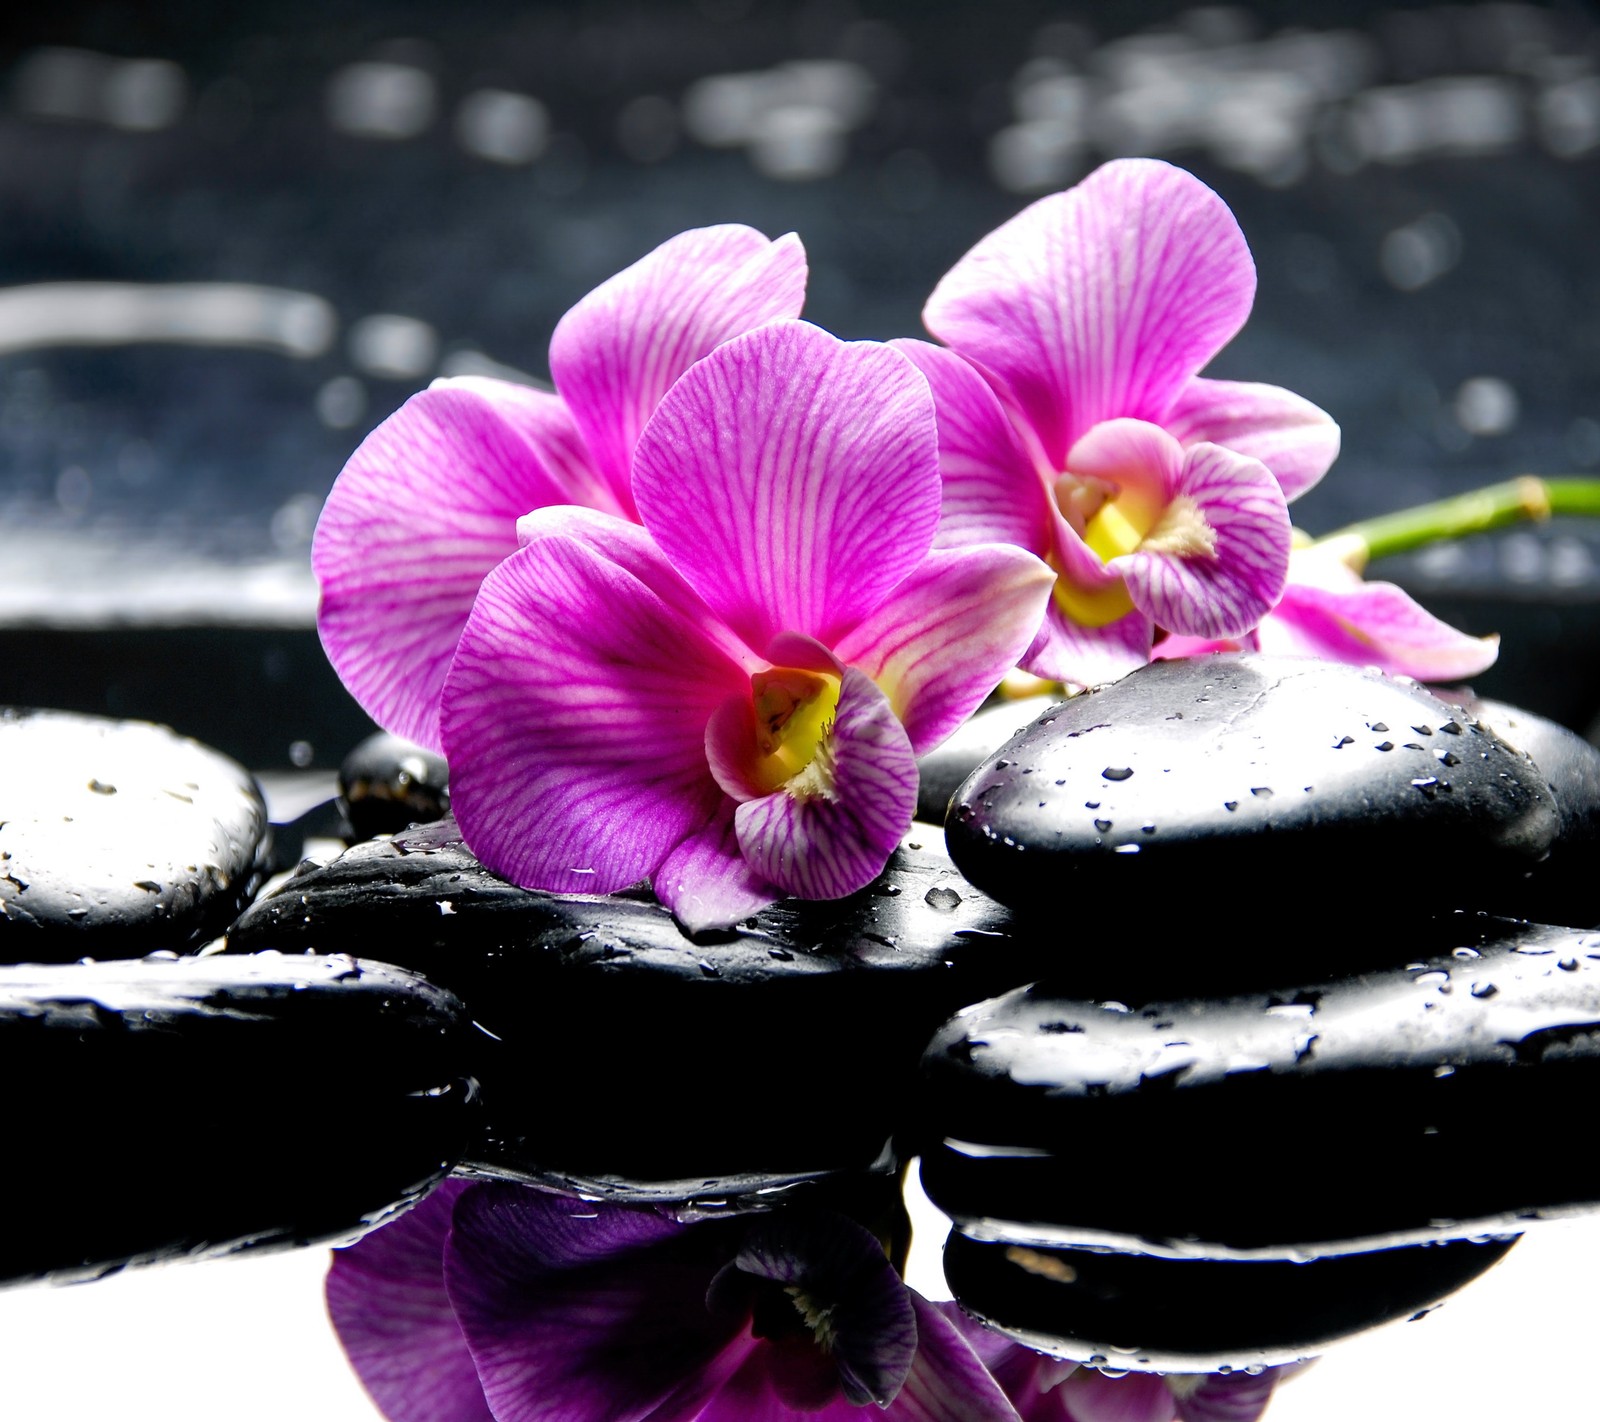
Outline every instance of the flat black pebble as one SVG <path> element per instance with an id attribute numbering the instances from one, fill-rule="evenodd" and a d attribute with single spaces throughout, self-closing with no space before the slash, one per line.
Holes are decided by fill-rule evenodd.
<path id="1" fill-rule="evenodd" d="M 845 901 L 778 903 L 736 931 L 689 938 L 650 896 L 566 897 L 520 890 L 483 869 L 447 823 L 356 847 L 325 866 L 309 865 L 243 915 L 228 936 L 232 949 L 347 951 L 402 964 L 457 992 L 482 1030 L 477 1068 L 491 1130 L 469 1162 L 487 1171 L 650 1201 L 736 1194 L 831 1170 L 887 1167 L 886 1145 L 904 1115 L 921 1051 L 938 1024 L 963 1004 L 1038 976 L 1041 946 L 1013 933 L 1011 914 L 967 885 L 942 854 L 903 847 L 878 883 Z"/>
<path id="2" fill-rule="evenodd" d="M 1488 699 L 1471 699 L 1464 709 L 1514 749 L 1532 758 L 1557 805 L 1560 818 L 1558 834 L 1548 857 L 1530 870 L 1530 878 L 1537 881 L 1541 920 L 1590 928 L 1600 923 L 1600 812 L 1600 750 L 1569 729 L 1534 713 Z"/>
<path id="3" fill-rule="evenodd" d="M 1221 656 L 1157 663 L 1049 710 L 970 777 L 954 799 L 946 828 L 948 850 L 968 879 L 1020 912 L 1058 924 L 1087 957 L 1121 956 L 1128 992 L 1161 986 L 1164 964 L 1206 950 L 1213 982 L 1294 983 L 1314 964 L 1400 961 L 1381 930 L 1401 916 L 1467 908 L 1538 918 L 1542 904 L 1537 884 L 1526 877 L 1557 841 L 1560 813 L 1537 767 L 1461 712 L 1414 685 L 1351 667 L 1306 659 Z"/>
<path id="4" fill-rule="evenodd" d="M 342 761 L 339 773 L 339 805 L 344 814 L 351 839 L 359 840 L 400 831 L 411 825 L 439 820 L 449 812 L 448 767 L 443 757 L 390 733 L 379 732 L 356 745 Z"/>
<path id="5" fill-rule="evenodd" d="M 1032 696 L 1024 698 L 998 701 L 973 715 L 936 749 L 919 760 L 919 788 L 916 820 L 943 826 L 950 800 L 968 776 L 1015 734 L 1024 729 L 1050 707 L 1059 703 L 1059 697 Z"/>
<path id="6" fill-rule="evenodd" d="M 222 931 L 263 882 L 270 852 L 267 813 L 249 773 L 225 757 L 162 726 L 57 712 L 0 709 L 0 962 L 68 962 L 88 955 L 97 959 L 126 958 L 200 942 Z"/>
<path id="7" fill-rule="evenodd" d="M 1334 1343 L 1370 1328 L 1423 1313 L 1500 1260 L 1514 1240 L 1461 1241 L 1326 1258 L 1305 1263 L 1180 1260 L 1114 1253 L 983 1243 L 952 1234 L 943 1257 L 946 1277 L 962 1308 L 1020 1342 L 1054 1356 L 1130 1371 L 1193 1372 L 1256 1368 L 1312 1358 Z"/>
<path id="8" fill-rule="evenodd" d="M 1600 1177 L 1572 1135 L 1600 1092 L 1600 934 L 1461 916 L 1454 949 L 1397 969 L 1298 991 L 1144 1005 L 1088 1003 L 1034 986 L 967 1009 L 937 1034 L 924 1060 L 924 1182 L 929 1194 L 969 1236 L 1025 1245 L 1101 1245 L 1172 1256 L 1301 1258 L 1434 1240 L 1516 1232 L 1535 1220 L 1600 1207 Z"/>
<path id="9" fill-rule="evenodd" d="M 131 1262 L 151 1262 L 352 1237 L 423 1194 L 454 1165 L 474 1124 L 460 1003 L 409 972 L 349 959 L 268 954 L 0 967 L 0 1057 L 7 1083 L 7 1167 L 0 1175 L 0 1208 L 14 1225 L 0 1233 L 0 1282 L 94 1277 Z"/>

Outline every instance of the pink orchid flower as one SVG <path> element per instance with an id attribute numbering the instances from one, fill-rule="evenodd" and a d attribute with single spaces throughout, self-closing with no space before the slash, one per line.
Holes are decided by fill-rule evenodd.
<path id="1" fill-rule="evenodd" d="M 1256 272 L 1243 236 L 1223 201 L 1191 175 L 1159 161 L 1128 159 L 1107 163 L 1072 190 L 1044 197 L 976 244 L 939 283 L 924 309 L 925 324 L 949 349 L 914 341 L 896 343 L 927 375 L 938 402 L 946 494 L 940 546 L 1006 540 L 1039 554 L 1058 575 L 1049 613 L 1021 664 L 1036 675 L 1081 686 L 1111 680 L 1148 661 L 1156 628 L 1195 637 L 1237 637 L 1255 626 L 1280 597 L 1291 541 L 1286 502 L 1316 483 L 1338 452 L 1338 429 L 1323 411 L 1277 386 L 1202 379 L 1196 373 L 1239 331 L 1253 303 Z"/>
<path id="2" fill-rule="evenodd" d="M 751 228 L 731 225 L 682 232 L 594 290 L 561 318 L 548 355 L 558 394 L 482 377 L 439 380 L 378 426 L 352 455 L 328 497 L 315 534 L 311 560 L 322 591 L 317 623 L 326 652 L 350 693 L 383 728 L 440 751 L 439 698 L 456 644 L 484 575 L 517 548 L 516 520 L 538 507 L 575 504 L 631 521 L 637 517 L 630 485 L 631 458 L 639 433 L 669 387 L 690 365 L 725 340 L 772 319 L 799 315 L 807 277 L 804 249 L 793 234 L 771 241 Z"/>
<path id="3" fill-rule="evenodd" d="M 1312 657 L 1381 669 L 1386 673 L 1430 681 L 1454 681 L 1480 674 L 1496 661 L 1498 636 L 1478 637 L 1463 633 L 1433 616 L 1394 583 L 1365 581 L 1335 556 L 1313 548 L 1297 549 L 1291 556 L 1288 582 L 1279 601 L 1256 629 L 1240 638 L 1207 639 L 1170 636 L 1155 646 L 1155 656 L 1164 659 L 1234 650 L 1251 650 Z"/>
<path id="4" fill-rule="evenodd" d="M 1277 1385 L 1308 1365 L 1298 1364 L 1211 1374 L 1107 1373 L 1043 1355 L 980 1325 L 951 1301 L 937 1305 L 973 1349 L 1024 1422 L 1256 1422 L 1266 1410 Z"/>
<path id="5" fill-rule="evenodd" d="M 784 894 L 827 899 L 860 890 L 880 872 L 915 812 L 918 756 L 942 740 L 982 701 L 1034 635 L 1052 582 L 1048 569 L 1026 551 L 1000 544 L 933 550 L 941 495 L 933 405 L 927 384 L 908 361 L 881 344 L 847 344 L 804 322 L 776 321 L 722 345 L 685 373 L 663 400 L 637 443 L 633 491 L 643 528 L 576 508 L 547 508 L 521 520 L 523 547 L 484 579 L 445 686 L 442 723 L 455 811 L 467 843 L 489 867 L 523 887 L 604 894 L 652 876 L 656 893 L 690 929 L 731 925 Z"/>

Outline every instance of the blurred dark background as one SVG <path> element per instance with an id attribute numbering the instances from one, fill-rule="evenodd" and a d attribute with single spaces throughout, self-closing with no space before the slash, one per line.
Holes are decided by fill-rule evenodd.
<path id="1" fill-rule="evenodd" d="M 1256 316 L 1210 373 L 1287 384 L 1331 411 L 1345 430 L 1340 464 L 1294 511 L 1309 532 L 1521 473 L 1600 473 L 1600 20 L 1580 5 L 856 3 L 445 4 L 294 2 L 259 7 L 79 5 L 10 9 L 0 33 L 0 700 L 163 719 L 262 768 L 335 764 L 368 725 L 327 669 L 315 640 L 307 548 L 323 495 L 363 434 L 435 375 L 475 371 L 541 377 L 553 324 L 590 287 L 681 228 L 728 220 L 803 236 L 812 262 L 808 317 L 848 338 L 917 334 L 925 294 L 968 245 L 1035 195 L 1069 184 L 1109 155 L 1170 156 L 1216 188 L 1238 213 L 1260 268 Z M 1559 522 L 1509 531 L 1380 567 L 1469 631 L 1504 633 L 1502 662 L 1478 687 L 1588 730 L 1600 711 L 1600 529 Z"/>

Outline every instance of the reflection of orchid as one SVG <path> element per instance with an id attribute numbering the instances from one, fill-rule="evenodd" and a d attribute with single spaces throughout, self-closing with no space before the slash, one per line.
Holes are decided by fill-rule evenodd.
<path id="1" fill-rule="evenodd" d="M 1171 658 L 1238 649 L 1307 656 L 1377 668 L 1383 671 L 1429 681 L 1454 680 L 1480 674 L 1495 662 L 1498 637 L 1474 637 L 1456 630 L 1426 611 L 1398 586 L 1385 582 L 1365 582 L 1338 558 L 1314 547 L 1296 550 L 1290 560 L 1289 580 L 1278 603 L 1253 633 L 1234 639 L 1167 638 L 1155 647 L 1157 657 Z"/>
<path id="2" fill-rule="evenodd" d="M 842 343 L 806 323 L 779 321 L 728 342 L 691 368 L 666 396 L 638 442 L 633 488 L 643 527 L 573 508 L 540 510 L 520 523 L 526 545 L 484 580 L 443 693 L 443 728 L 455 810 L 469 846 L 493 870 L 530 888 L 607 893 L 652 875 L 657 895 L 691 928 L 733 924 L 783 893 L 830 899 L 865 887 L 879 872 L 913 817 L 918 756 L 947 736 L 999 681 L 1038 627 L 1051 578 L 1031 554 L 1000 544 L 930 552 L 939 517 L 940 490 L 932 399 L 916 368 L 885 346 Z"/>
<path id="3" fill-rule="evenodd" d="M 524 1187 L 451 1183 L 403 1217 L 337 1254 L 327 1285 L 329 1310 L 352 1365 L 391 1422 L 800 1422 L 845 1422 L 871 1401 L 893 1422 L 1016 1422 L 1016 1415 L 955 1324 L 901 1283 L 872 1234 L 841 1215 L 790 1212 L 685 1225 L 650 1211 L 549 1195 Z"/>
<path id="4" fill-rule="evenodd" d="M 898 344 L 928 375 L 939 405 L 946 499 L 940 542 L 945 547 L 1005 538 L 1041 555 L 1057 573 L 1056 597 L 1022 665 L 1036 674 L 1081 685 L 1111 679 L 1148 660 L 1155 627 L 1200 637 L 1238 636 L 1253 627 L 1281 593 L 1290 542 L 1285 503 L 1318 481 L 1338 451 L 1338 429 L 1320 409 L 1276 386 L 1200 379 L 1195 375 L 1241 327 L 1254 300 L 1254 268 L 1242 235 L 1222 200 L 1186 172 L 1149 160 L 1119 160 L 1102 167 L 1074 189 L 1044 198 L 982 240 L 942 279 L 925 308 L 925 322 L 950 350 L 911 341 Z"/>
<path id="5" fill-rule="evenodd" d="M 630 462 L 639 433 L 667 389 L 687 367 L 721 342 L 768 320 L 799 315 L 806 279 L 804 251 L 793 235 L 772 242 L 748 227 L 724 226 L 683 232 L 596 289 L 565 315 L 551 340 L 550 365 L 559 395 L 482 377 L 443 380 L 414 397 L 370 434 L 351 458 L 331 492 L 316 531 L 312 560 L 321 588 L 319 628 L 328 656 L 353 696 L 386 729 L 439 750 L 438 694 L 482 577 L 517 547 L 515 520 L 538 507 L 573 503 L 631 519 Z"/>
<path id="6" fill-rule="evenodd" d="M 1049 1358 L 979 1326 L 951 1302 L 941 1306 L 981 1358 L 1019 1414 L 1021 1422 L 1254 1422 L 1264 1413 L 1277 1384 L 1300 1365 L 1218 1374 L 1162 1375 L 1151 1373 L 1112 1374 Z"/>

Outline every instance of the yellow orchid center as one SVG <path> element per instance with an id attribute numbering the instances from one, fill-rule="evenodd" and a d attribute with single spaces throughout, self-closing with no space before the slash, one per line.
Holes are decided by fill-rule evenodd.
<path id="1" fill-rule="evenodd" d="M 1117 488 L 1097 479 L 1081 479 L 1069 473 L 1057 479 L 1055 490 L 1058 505 L 1102 564 L 1141 549 L 1190 557 L 1214 556 L 1217 536 L 1192 498 L 1182 494 L 1163 506 L 1142 490 Z M 1079 625 L 1092 628 L 1104 626 L 1132 612 L 1133 603 L 1122 580 L 1103 588 L 1086 589 L 1075 586 L 1058 569 L 1054 597 L 1066 615 Z"/>
<path id="2" fill-rule="evenodd" d="M 755 712 L 757 755 L 752 777 L 764 794 L 786 786 L 799 798 L 832 794 L 831 758 L 827 750 L 840 695 L 841 680 L 836 674 L 785 667 L 776 667 L 752 675 L 752 701 Z"/>

